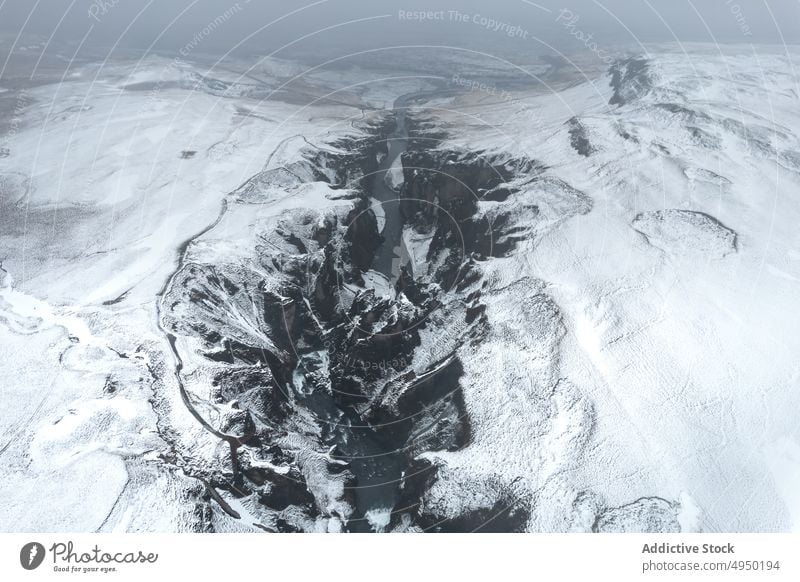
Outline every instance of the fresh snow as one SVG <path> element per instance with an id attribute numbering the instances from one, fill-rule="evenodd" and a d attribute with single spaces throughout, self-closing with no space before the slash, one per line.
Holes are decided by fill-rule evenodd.
<path id="1" fill-rule="evenodd" d="M 722 53 L 700 46 L 691 58 L 671 47 L 654 47 L 649 55 L 651 88 L 624 105 L 612 106 L 608 75 L 559 92 L 521 94 L 522 99 L 471 109 L 485 124 L 460 125 L 462 113 L 435 109 L 424 113 L 451 130 L 451 137 L 440 146 L 529 156 L 549 168 L 546 172 L 587 197 L 592 208 L 577 209 L 578 198 L 534 181 L 514 198 L 539 206 L 539 218 L 518 220 L 536 233 L 507 258 L 492 259 L 483 276 L 490 283 L 483 295 L 492 332 L 482 343 L 459 350 L 466 369 L 463 382 L 473 441 L 462 451 L 427 454 L 441 466 L 428 500 L 446 517 L 489 502 L 464 497 L 462 490 L 479 491 L 485 479 L 533 504 L 530 530 L 584 529 L 587 498 L 610 529 L 628 529 L 637 515 L 673 527 L 706 531 L 789 531 L 799 527 L 796 458 L 800 336 L 798 237 L 800 172 L 783 162 L 800 149 L 800 111 L 797 98 L 798 55 L 760 51 Z M 585 156 L 571 145 L 570 120 L 578 118 L 593 152 Z M 504 122 L 513 116 L 525 118 L 525 111 L 536 111 L 537 127 Z M 655 499 L 646 505 L 630 506 L 636 499 Z"/>
<path id="2" fill-rule="evenodd" d="M 800 204 L 800 118 L 797 53 L 687 45 L 691 58 L 673 46 L 648 46 L 645 90 L 614 89 L 604 71 L 563 89 L 521 91 L 501 102 L 480 96 L 441 98 L 413 110 L 449 132 L 439 147 L 530 157 L 547 169 L 503 203 L 480 202 L 479 213 L 507 210 L 526 236 L 510 254 L 481 262 L 488 331 L 484 339 L 458 347 L 471 440 L 462 450 L 422 453 L 439 470 L 422 503 L 428 513 L 449 519 L 514 500 L 530 508 L 530 531 L 800 531 L 800 366 L 800 310 Z M 159 461 L 171 451 L 156 429 L 167 430 L 201 464 L 224 454 L 224 447 L 199 426 L 180 401 L 170 348 L 157 325 L 156 303 L 189 239 L 204 233 L 185 251 L 187 262 L 246 258 L 258 232 L 273 231 L 287 216 L 323 220 L 326 213 L 342 214 L 353 204 L 323 182 L 296 181 L 281 170 L 316 146 L 330 147 L 337 137 L 359 133 L 353 124 L 369 106 L 388 107 L 397 96 L 431 85 L 403 78 L 372 85 L 365 70 L 317 72 L 306 89 L 323 95 L 341 81 L 354 85 L 342 101 L 305 105 L 258 97 L 300 70 L 294 63 L 266 60 L 255 70 L 262 83 L 237 73 L 155 58 L 86 65 L 62 83 L 27 88 L 29 104 L 0 164 L 0 339 L 6 362 L 0 376 L 6 412 L 1 419 L 0 531 L 189 531 L 197 523 L 188 499 L 203 493 L 197 481 Z M 325 479 L 326 458 L 291 436 L 279 445 L 305 453 L 299 464 L 310 488 L 330 512 L 347 513 L 339 501 L 344 481 Z M 460 327 L 435 332 L 421 328 L 422 345 L 414 351 L 412 368 L 420 374 L 457 348 Z M 248 519 L 238 522 L 215 509 L 215 524 L 222 531 L 255 531 L 253 499 L 226 500 Z M 430 238 L 406 228 L 402 243 L 415 271 L 424 270 Z M 207 398 L 211 384 L 188 358 L 185 371 L 190 394 Z M 335 518 L 309 524 L 309 529 L 340 531 L 342 522 Z M 257 315 L 240 313 L 240 327 L 258 335 Z M 367 516 L 375 529 L 388 527 L 385 511 Z M 194 353 L 198 346 L 181 337 L 178 352 Z M 386 176 L 394 186 L 402 176 L 395 167 Z M 444 322 L 445 309 L 430 316 Z M 253 281 L 262 275 L 253 261 Z"/>

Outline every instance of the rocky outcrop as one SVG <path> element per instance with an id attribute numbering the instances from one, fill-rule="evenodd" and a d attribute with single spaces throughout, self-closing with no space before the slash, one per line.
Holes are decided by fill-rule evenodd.
<path id="1" fill-rule="evenodd" d="M 417 138 L 403 156 L 402 229 L 426 235 L 423 247 L 406 249 L 419 255 L 424 268 L 414 270 L 406 263 L 390 287 L 374 288 L 371 266 L 383 240 L 369 200 L 369 176 L 383 152 L 391 121 L 374 124 L 366 137 L 336 142 L 318 150 L 301 148 L 301 159 L 257 174 L 231 195 L 229 213 L 250 213 L 250 206 L 270 202 L 316 180 L 341 193 L 328 198 L 347 202 L 334 208 L 298 208 L 251 223 L 253 232 L 243 233 L 234 253 L 210 251 L 205 243 L 194 243 L 161 299 L 161 325 L 171 337 L 180 365 L 178 371 L 187 407 L 217 437 L 230 440 L 215 465 L 199 471 L 212 493 L 218 490 L 244 504 L 265 529 L 281 531 L 400 529 L 428 527 L 440 520 L 423 506 L 425 475 L 436 473 L 436 467 L 419 459 L 426 452 L 459 450 L 470 442 L 470 428 L 460 384 L 464 369 L 456 351 L 463 343 L 480 341 L 488 322 L 480 301 L 481 261 L 509 252 L 524 233 L 506 209 L 482 210 L 481 200 L 486 195 L 501 206 L 543 169 L 532 160 L 492 158 L 481 153 L 430 150 Z M 453 328 L 457 331 L 439 358 L 419 357 L 429 335 Z M 508 510 L 507 498 L 496 499 L 503 529 L 523 514 Z M 480 512 L 439 530 L 468 528 L 487 517 Z M 396 506 L 406 509 L 381 517 Z"/>

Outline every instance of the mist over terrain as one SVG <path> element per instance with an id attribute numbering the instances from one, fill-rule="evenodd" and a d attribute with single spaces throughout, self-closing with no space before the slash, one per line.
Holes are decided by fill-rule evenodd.
<path id="1" fill-rule="evenodd" d="M 0 508 L 0 532 L 800 532 L 800 334 L 800 202 L 800 2 L 741 0 L 420 1 L 0 0 L 0 353 Z M 251 560 L 237 551 L 224 560 Z"/>
<path id="2" fill-rule="evenodd" d="M 272 54 L 279 57 L 329 58 L 349 53 L 398 45 L 450 45 L 508 56 L 577 51 L 596 42 L 600 49 L 657 42 L 762 43 L 797 43 L 800 38 L 800 4 L 791 0 L 766 1 L 748 0 L 656 0 L 637 2 L 626 0 L 575 0 L 530 2 L 526 0 L 504 0 L 500 2 L 421 0 L 359 2 L 352 0 L 291 1 L 287 0 L 254 1 L 174 0 L 167 2 L 136 0 L 10 0 L 0 3 L 0 33 L 12 38 L 39 35 L 44 40 L 81 46 L 80 55 L 103 48 L 110 57 L 114 51 L 180 51 L 201 54 Z"/>

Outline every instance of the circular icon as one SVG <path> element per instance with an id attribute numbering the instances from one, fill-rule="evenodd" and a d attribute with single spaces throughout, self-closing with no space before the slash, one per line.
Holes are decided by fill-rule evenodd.
<path id="1" fill-rule="evenodd" d="M 39 567 L 44 560 L 46 552 L 44 546 L 37 542 L 30 542 L 23 546 L 20 552 L 20 562 L 23 568 L 27 570 L 33 570 Z"/>

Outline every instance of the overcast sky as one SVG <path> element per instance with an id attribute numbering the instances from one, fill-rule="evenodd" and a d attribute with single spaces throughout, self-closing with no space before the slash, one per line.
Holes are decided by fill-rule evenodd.
<path id="1" fill-rule="evenodd" d="M 108 47 L 116 44 L 123 49 L 148 49 L 216 54 L 234 49 L 240 53 L 266 53 L 277 51 L 276 56 L 291 57 L 298 54 L 330 56 L 377 47 L 404 44 L 450 44 L 471 48 L 495 47 L 499 51 L 541 51 L 548 43 L 562 50 L 584 50 L 592 41 L 602 46 L 673 40 L 730 43 L 800 43 L 800 0 L 695 0 L 573 0 L 529 2 L 525 0 L 396 1 L 370 0 L 119 0 L 0 0 L 0 32 L 13 37 L 22 31 L 76 44 L 83 40 L 86 47 Z M 432 11 L 421 21 L 415 11 Z"/>

